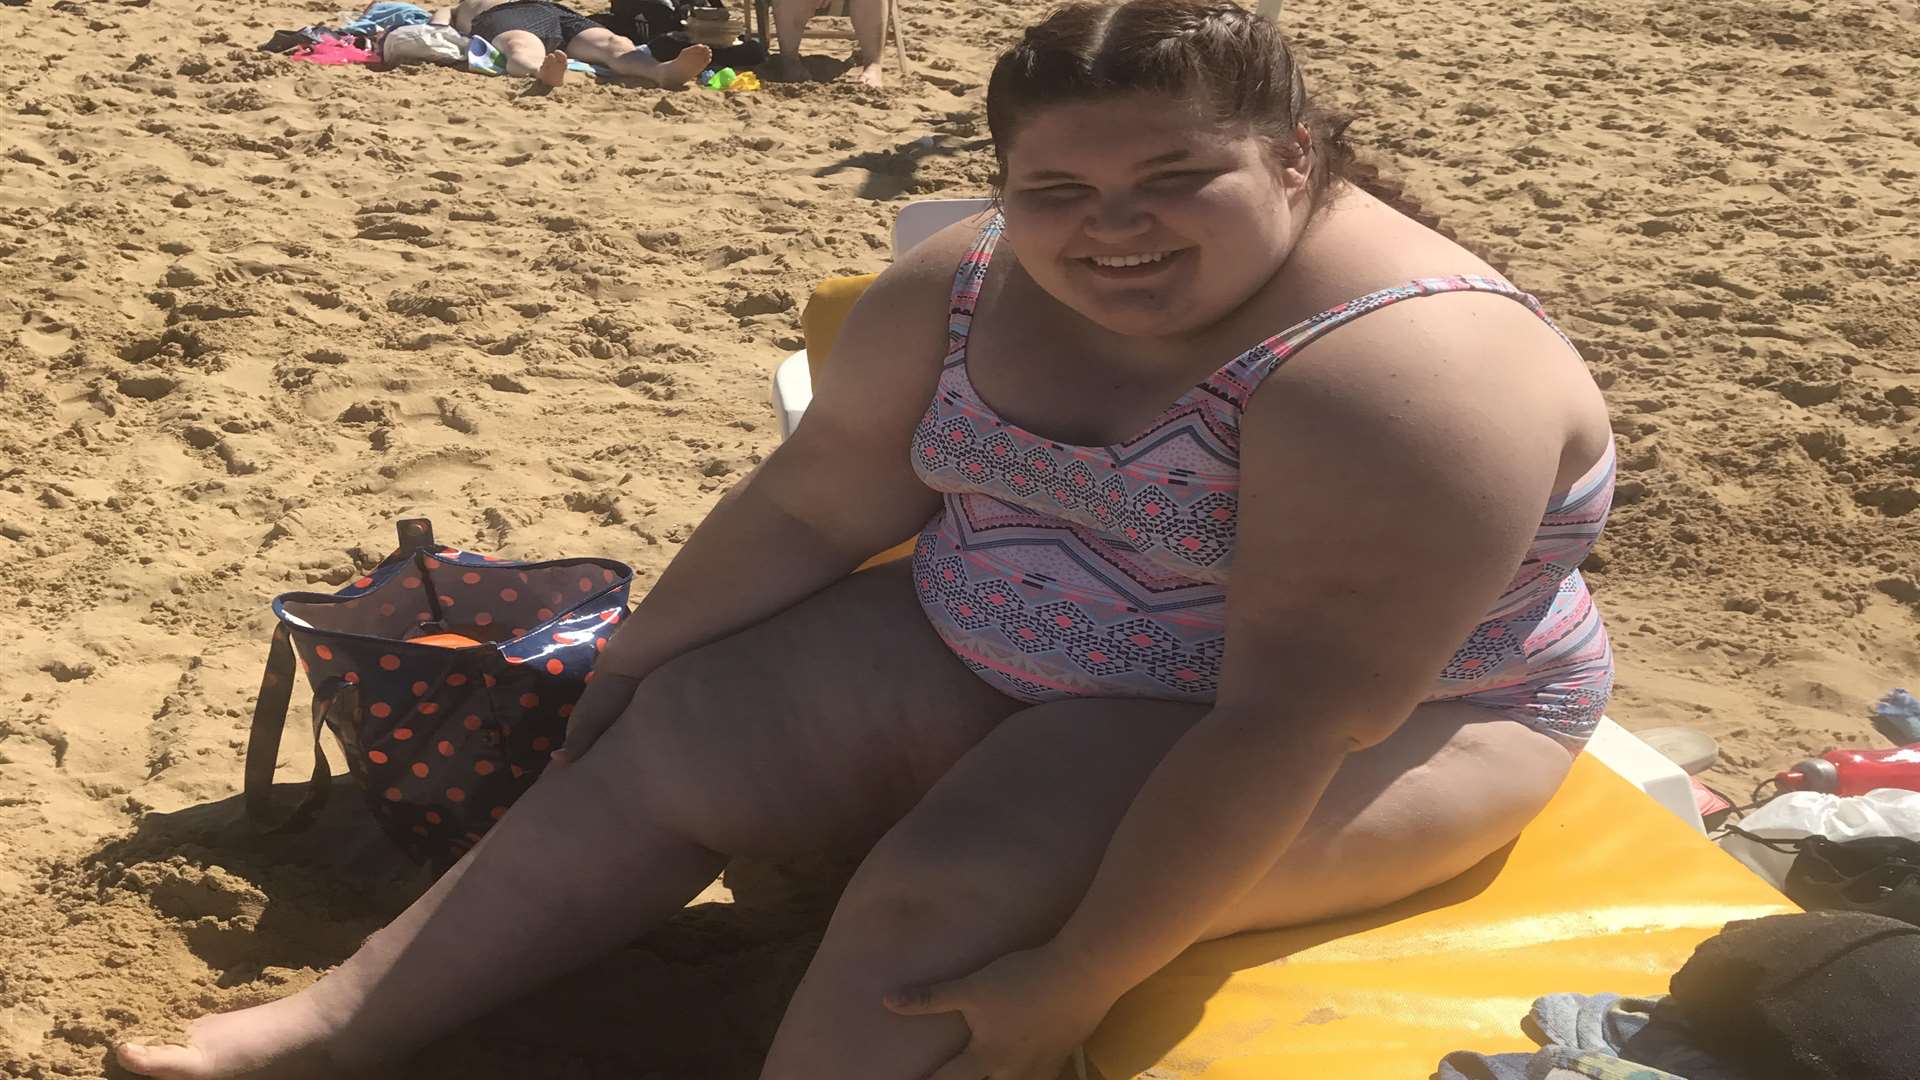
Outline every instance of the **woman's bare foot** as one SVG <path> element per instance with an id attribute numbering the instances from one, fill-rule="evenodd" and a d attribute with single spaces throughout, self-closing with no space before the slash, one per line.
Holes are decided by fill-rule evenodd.
<path id="1" fill-rule="evenodd" d="M 328 1048 L 335 1029 L 317 1012 L 305 994 L 297 995 L 248 1009 L 204 1017 L 190 1025 L 186 1045 L 129 1041 L 115 1046 L 115 1057 L 127 1071 L 164 1080 L 211 1080 L 271 1069 L 270 1075 L 278 1077 L 324 1076 L 340 1072 L 340 1063 Z"/>
<path id="2" fill-rule="evenodd" d="M 856 67 L 855 74 L 858 82 L 865 86 L 878 89 L 883 87 L 884 83 L 881 63 L 875 62 Z"/>
<path id="3" fill-rule="evenodd" d="M 654 78 L 663 89 L 675 89 L 687 84 L 708 67 L 712 59 L 712 50 L 704 44 L 687 45 L 672 61 L 661 62 Z"/>
<path id="4" fill-rule="evenodd" d="M 556 88 L 563 85 L 567 76 L 569 59 L 564 52 L 556 50 L 546 55 L 536 75 L 537 79 L 546 86 Z"/>

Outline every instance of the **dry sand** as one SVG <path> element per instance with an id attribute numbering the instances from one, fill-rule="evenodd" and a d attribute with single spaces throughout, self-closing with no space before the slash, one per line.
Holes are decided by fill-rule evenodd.
<path id="1" fill-rule="evenodd" d="M 982 85 L 992 53 L 1042 7 L 907 0 L 919 77 L 880 93 L 827 84 L 734 96 L 585 84 L 552 92 L 437 68 L 385 73 L 297 64 L 251 51 L 272 29 L 330 19 L 331 6 L 159 0 L 3 0 L 0 32 L 16 49 L 0 78 L 0 639 L 14 643 L 0 674 L 0 1076 L 100 1076 L 110 1038 L 286 993 L 337 961 L 423 885 L 343 796 L 313 834 L 274 842 L 247 840 L 234 794 L 275 592 L 337 583 L 387 550 L 394 517 L 430 514 L 445 540 L 511 556 L 606 553 L 657 574 L 718 492 L 775 444 L 765 376 L 797 339 L 798 308 L 816 279 L 883 266 L 891 216 L 906 197 L 984 192 Z M 1889 686 L 1920 682 L 1920 38 L 1913 3 L 1389 3 L 1367 0 L 1288 13 L 1320 88 L 1362 115 L 1354 136 L 1432 215 L 1549 302 L 1609 390 L 1625 468 L 1615 520 L 1590 569 L 1621 653 L 1616 716 L 1632 728 L 1684 722 L 1716 734 L 1727 753 L 1714 777 L 1741 790 L 1807 751 L 1874 743 L 1865 708 Z M 407 1070 L 413 1076 L 749 1077 L 818 933 L 832 877 L 749 866 L 636 948 L 437 1045 Z"/>

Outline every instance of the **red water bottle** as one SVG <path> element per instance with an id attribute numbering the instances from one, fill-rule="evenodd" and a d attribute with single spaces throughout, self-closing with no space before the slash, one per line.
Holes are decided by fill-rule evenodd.
<path id="1" fill-rule="evenodd" d="M 1781 791 L 1807 790 L 1846 796 L 1859 795 L 1880 788 L 1920 790 L 1920 744 L 1886 750 L 1832 750 L 1817 758 L 1805 759 L 1775 778 Z"/>

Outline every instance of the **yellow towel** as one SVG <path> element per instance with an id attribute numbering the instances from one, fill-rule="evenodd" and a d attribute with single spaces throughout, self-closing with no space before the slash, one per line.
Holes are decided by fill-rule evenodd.
<path id="1" fill-rule="evenodd" d="M 802 328 L 806 343 L 809 374 L 816 380 L 831 356 L 832 347 L 847 316 L 858 299 L 875 280 L 877 275 L 830 278 L 816 287 L 802 313 Z M 861 565 L 862 569 L 911 555 L 916 538 L 909 538 L 894 547 L 871 558 Z"/>
<path id="2" fill-rule="evenodd" d="M 1120 1001 L 1086 1047 L 1090 1075 L 1103 1080 L 1424 1080 L 1447 1052 L 1464 1049 L 1486 1052 L 1532 1049 L 1519 1024 L 1535 997 L 1555 991 L 1660 994 L 1697 945 L 1730 921 L 1798 910 L 1779 893 L 1598 762 L 1583 756 L 1551 804 L 1514 844 L 1459 879 L 1381 911 L 1307 927 L 1247 935 L 1196 946 Z"/>

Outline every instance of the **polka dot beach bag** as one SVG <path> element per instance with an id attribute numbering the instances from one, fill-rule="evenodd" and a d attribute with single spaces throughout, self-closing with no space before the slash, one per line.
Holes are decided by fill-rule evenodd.
<path id="1" fill-rule="evenodd" d="M 399 521 L 399 548 L 373 571 L 333 594 L 287 593 L 272 600 L 277 621 L 246 753 L 245 800 L 249 819 L 266 832 L 294 831 L 310 825 L 331 790 L 331 770 L 321 748 L 322 729 L 333 731 L 378 823 L 413 858 L 445 868 L 471 847 L 535 780 L 563 738 L 568 717 L 590 678 L 596 656 L 627 612 L 632 569 L 614 560 L 578 557 L 525 564 L 438 546 L 425 518 Z M 276 809 L 271 798 L 275 765 L 293 690 L 296 658 L 313 692 L 314 770 L 304 796 L 291 813 Z"/>

